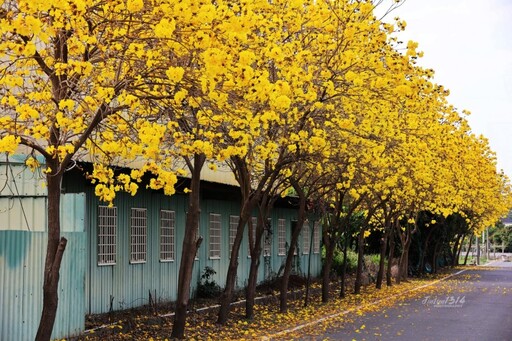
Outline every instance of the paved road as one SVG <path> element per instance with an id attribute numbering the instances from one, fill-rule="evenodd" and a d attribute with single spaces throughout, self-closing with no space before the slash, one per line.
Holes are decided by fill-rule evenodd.
<path id="1" fill-rule="evenodd" d="M 483 267 L 476 270 L 467 270 L 445 282 L 437 284 L 437 290 L 431 294 L 422 294 L 418 298 L 408 300 L 395 307 L 379 312 L 356 318 L 353 323 L 331 328 L 322 336 L 331 340 L 436 340 L 512 341 L 512 262 L 495 262 L 490 265 L 493 269 Z"/>

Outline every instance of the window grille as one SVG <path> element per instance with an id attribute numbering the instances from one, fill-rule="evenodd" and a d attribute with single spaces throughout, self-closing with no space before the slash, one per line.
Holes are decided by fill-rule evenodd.
<path id="1" fill-rule="evenodd" d="M 320 243 L 321 237 L 320 239 L 321 233 L 321 226 L 319 222 L 315 222 L 314 226 L 313 239 L 313 253 L 317 254 L 320 253 Z"/>
<path id="2" fill-rule="evenodd" d="M 284 219 L 279 219 L 278 222 L 278 255 L 283 256 L 286 254 L 286 220 Z"/>
<path id="3" fill-rule="evenodd" d="M 230 216 L 229 235 L 229 251 L 231 256 L 231 254 L 234 243 L 237 231 L 238 225 L 240 219 L 239 216 Z"/>
<path id="4" fill-rule="evenodd" d="M 131 232 L 130 255 L 130 261 L 132 264 L 137 263 L 146 263 L 147 247 L 147 210 L 142 208 L 131 208 Z"/>
<path id="5" fill-rule="evenodd" d="M 161 210 L 160 213 L 160 261 L 173 261 L 175 258 L 175 212 L 167 210 Z"/>
<path id="6" fill-rule="evenodd" d="M 209 252 L 210 258 L 214 258 L 216 259 L 220 258 L 221 254 L 221 215 L 219 214 L 210 213 L 209 232 Z"/>
<path id="7" fill-rule="evenodd" d="M 117 223 L 117 207 L 99 206 L 98 209 L 98 246 L 97 253 L 98 257 L 97 259 L 98 265 L 112 265 L 116 264 L 116 255 Z"/>
<path id="8" fill-rule="evenodd" d="M 311 234 L 309 223 L 308 221 L 305 221 L 303 227 L 302 232 L 303 238 L 303 254 L 309 254 L 310 250 L 310 232 Z"/>

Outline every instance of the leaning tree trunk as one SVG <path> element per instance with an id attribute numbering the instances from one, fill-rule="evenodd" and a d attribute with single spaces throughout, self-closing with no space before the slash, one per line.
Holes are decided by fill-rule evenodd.
<path id="1" fill-rule="evenodd" d="M 66 238 L 60 236 L 60 202 L 62 173 L 47 175 L 48 207 L 48 237 L 43 282 L 43 306 L 40 321 L 35 340 L 40 341 L 50 340 L 56 316 L 58 304 L 58 293 L 59 273 L 62 259 L 67 243 Z M 47 165 L 53 170 L 58 170 L 58 165 L 50 161 Z"/>
<path id="2" fill-rule="evenodd" d="M 224 324 L 227 322 L 234 291 L 238 265 L 238 256 L 244 233 L 246 224 L 250 218 L 250 209 L 244 206 L 241 211 L 241 216 L 238 225 L 236 234 L 231 253 L 230 261 L 226 278 L 226 284 L 223 292 L 220 298 L 220 307 L 218 315 L 217 323 Z"/>
<path id="3" fill-rule="evenodd" d="M 459 234 L 457 237 L 453 247 L 451 251 L 452 257 L 452 262 L 451 266 L 453 267 L 458 265 L 458 258 L 456 257 L 458 252 L 459 245 L 461 242 L 461 238 L 464 236 Z"/>
<path id="4" fill-rule="evenodd" d="M 364 255 L 364 234 L 365 230 L 366 229 L 362 228 L 358 236 L 358 259 L 356 275 L 355 283 L 354 288 L 354 293 L 356 294 L 360 294 L 362 285 L 362 278 Z"/>
<path id="5" fill-rule="evenodd" d="M 296 249 L 296 245 L 300 231 L 304 222 L 298 220 L 296 228 L 293 232 L 289 249 L 286 257 L 284 270 L 280 285 L 280 312 L 283 313 L 287 312 L 287 301 L 288 291 L 289 279 L 291 272 L 294 254 Z"/>
<path id="6" fill-rule="evenodd" d="M 262 248 L 261 243 L 264 232 L 264 228 L 269 214 L 269 209 L 272 201 L 269 199 L 267 194 L 264 194 L 259 209 L 259 213 L 256 226 L 254 245 L 252 245 L 250 270 L 247 289 L 246 292 L 246 318 L 251 320 L 254 316 L 254 306 L 255 302 L 258 273 Z"/>
<path id="7" fill-rule="evenodd" d="M 191 191 L 189 195 L 188 211 L 186 216 L 185 235 L 183 241 L 182 253 L 179 272 L 177 300 L 176 304 L 175 315 L 171 337 L 179 339 L 183 339 L 185 330 L 187 310 L 190 294 L 190 287 L 192 279 L 192 274 L 194 262 L 197 252 L 202 240 L 201 238 L 197 238 L 197 229 L 199 225 L 200 205 L 200 173 L 205 161 L 205 155 L 194 155 L 194 165 L 192 170 L 191 183 Z"/>
<path id="8" fill-rule="evenodd" d="M 241 203 L 240 216 L 234 242 L 232 247 L 228 269 L 226 277 L 226 282 L 224 290 L 220 298 L 220 307 L 217 320 L 217 324 L 225 324 L 227 321 L 235 288 L 235 284 L 238 267 L 238 257 L 246 225 L 251 220 L 251 212 L 254 206 L 258 201 L 261 194 L 261 189 L 257 189 L 252 191 L 250 179 L 250 174 L 246 163 L 238 157 L 233 157 L 232 160 L 235 166 L 234 173 L 240 186 L 241 194 Z"/>
<path id="9" fill-rule="evenodd" d="M 466 253 L 463 265 L 467 265 L 467 262 L 468 258 L 472 245 L 474 239 L 474 235 L 472 234 L 471 234 L 469 242 L 468 249 Z"/>
<path id="10" fill-rule="evenodd" d="M 457 251 L 456 259 L 457 257 L 457 264 L 455 265 L 460 265 L 459 262 L 461 252 L 465 241 L 466 235 L 467 234 L 464 234 L 461 241 Z"/>
<path id="11" fill-rule="evenodd" d="M 305 194 L 302 188 L 295 181 L 291 181 L 292 184 L 299 196 L 299 208 L 297 225 L 295 229 L 292 234 L 290 246 L 288 253 L 286 257 L 284 270 L 280 285 L 280 312 L 283 313 L 287 312 L 287 307 L 288 289 L 289 279 L 291 272 L 293 259 L 296 247 L 297 242 L 305 220 L 306 203 L 306 199 Z"/>
<path id="12" fill-rule="evenodd" d="M 248 284 L 246 292 L 246 318 L 251 320 L 254 316 L 254 306 L 255 302 L 258 271 L 260 262 L 261 250 L 261 238 L 257 238 L 255 238 L 255 243 L 251 257 L 250 269 L 249 273 Z M 255 234 L 258 236 L 258 232 Z"/>

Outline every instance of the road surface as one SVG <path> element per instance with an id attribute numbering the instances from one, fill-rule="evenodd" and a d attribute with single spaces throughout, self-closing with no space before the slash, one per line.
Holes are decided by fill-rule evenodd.
<path id="1" fill-rule="evenodd" d="M 512 262 L 492 262 L 489 267 L 480 267 L 474 270 L 467 270 L 447 280 L 436 284 L 438 290 L 431 294 L 423 294 L 416 298 L 405 301 L 394 307 L 378 312 L 355 318 L 354 322 L 333 326 L 322 335 L 322 339 L 337 340 L 438 340 L 512 341 Z"/>

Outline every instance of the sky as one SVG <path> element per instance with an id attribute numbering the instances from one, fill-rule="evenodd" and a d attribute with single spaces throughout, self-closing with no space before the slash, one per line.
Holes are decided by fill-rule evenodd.
<path id="1" fill-rule="evenodd" d="M 435 70 L 435 82 L 450 90 L 449 102 L 461 111 L 465 109 L 472 113 L 467 119 L 474 133 L 488 138 L 490 147 L 497 155 L 497 168 L 512 178 L 512 0 L 406 0 L 403 4 L 386 17 L 384 21 L 390 21 L 397 16 L 406 21 L 407 27 L 399 36 L 406 44 L 409 39 L 419 43 L 419 50 L 425 53 L 419 64 Z M 382 6 L 390 5 L 388 0 Z"/>

